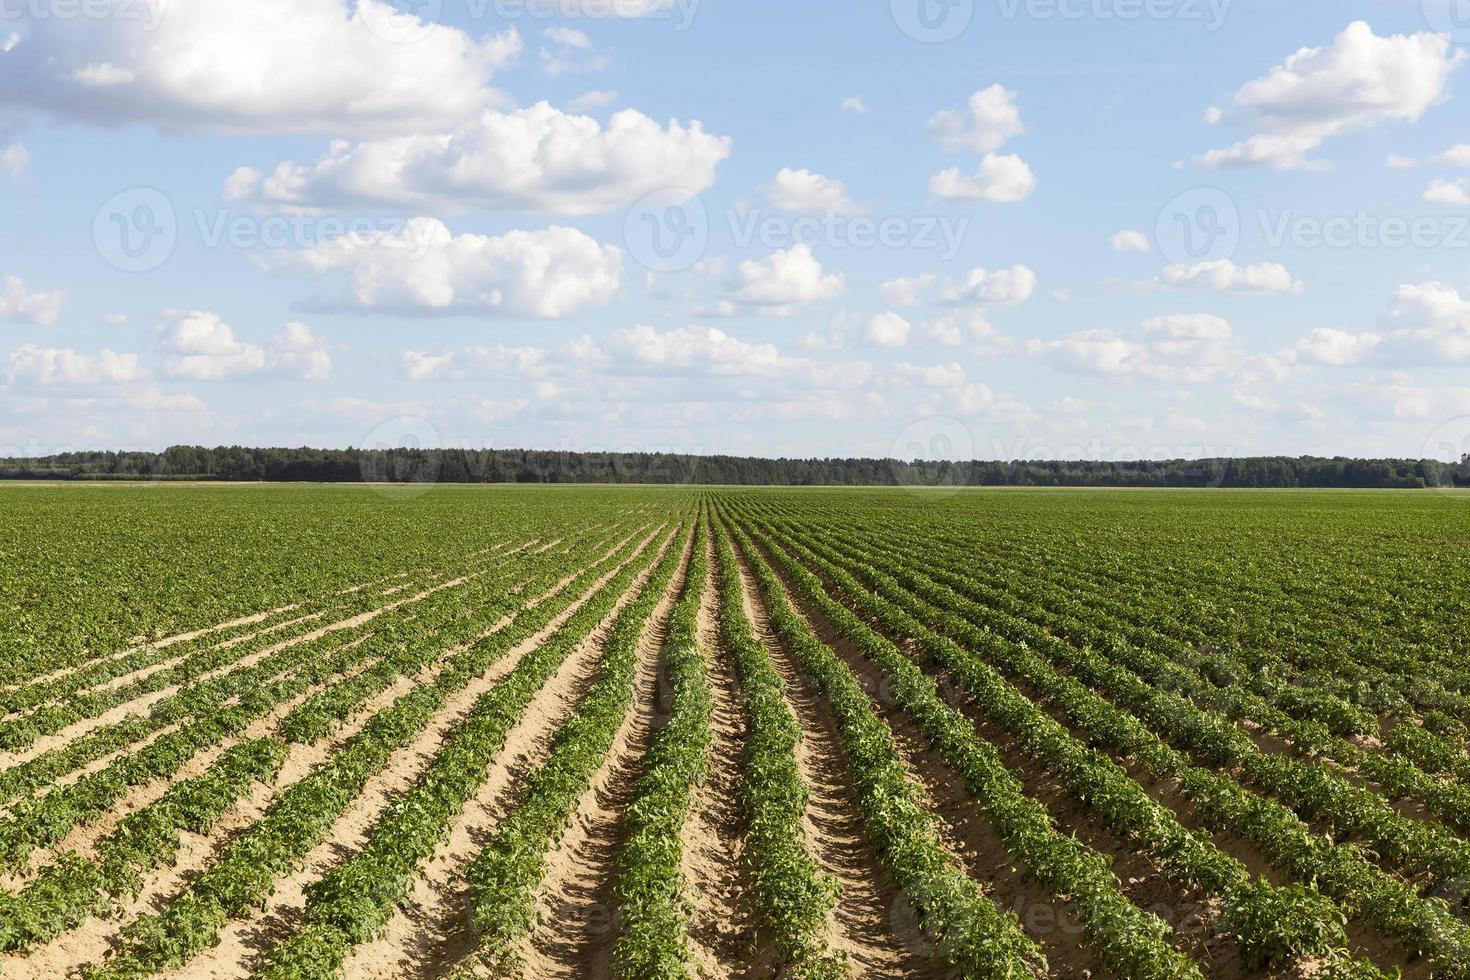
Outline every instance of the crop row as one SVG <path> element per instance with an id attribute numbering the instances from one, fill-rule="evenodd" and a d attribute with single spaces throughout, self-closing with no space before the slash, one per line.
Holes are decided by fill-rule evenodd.
<path id="1" fill-rule="evenodd" d="M 1350 915 L 1364 915 L 1389 934 L 1399 937 L 1414 951 L 1433 955 L 1440 975 L 1462 977 L 1470 974 L 1470 934 L 1441 900 L 1420 898 L 1408 884 L 1376 867 L 1358 847 L 1338 845 L 1315 833 L 1287 808 L 1192 763 L 1184 753 L 1164 743 L 1139 718 L 1172 734 L 1198 724 L 1176 698 L 1151 688 L 1101 654 L 1057 643 L 1044 633 L 1028 630 L 1025 644 L 1006 634 L 1007 622 L 950 586 L 964 587 L 964 575 L 939 568 L 915 569 L 911 558 L 903 562 L 884 562 L 887 573 L 903 590 L 884 594 L 895 603 L 908 602 L 911 612 L 928 612 L 947 634 L 998 665 L 1071 722 L 1089 740 L 1135 760 L 1155 779 L 1175 779 L 1207 824 L 1216 830 L 1232 830 L 1250 839 L 1270 859 L 1302 881 L 1313 881 Z M 848 551 L 855 563 L 872 560 L 860 551 Z M 1073 676 L 1067 677 L 1046 662 L 1053 658 Z M 870 573 L 860 571 L 859 576 L 878 587 Z M 1108 694 L 1101 697 L 1081 680 Z"/>
<path id="2" fill-rule="evenodd" d="M 572 715 L 554 734 L 547 759 L 524 777 L 520 796 L 480 853 L 463 872 L 469 888 L 469 923 L 475 939 L 474 957 L 508 973 L 516 968 L 515 945 L 535 928 L 535 889 L 542 879 L 546 854 L 559 842 L 596 770 L 601 766 L 632 703 L 642 637 L 652 615 L 682 563 L 686 549 L 681 532 L 680 547 L 670 549 L 639 596 L 617 615 L 605 643 L 596 679 Z"/>
<path id="3" fill-rule="evenodd" d="M 1184 889 L 1197 888 L 1224 901 L 1223 922 L 1239 939 L 1242 954 L 1251 969 L 1278 965 L 1297 958 L 1327 954 L 1344 961 L 1343 913 L 1312 889 L 1298 886 L 1279 888 L 1251 874 L 1243 864 L 1183 827 L 1173 813 L 1155 801 L 1116 762 L 1082 744 L 995 670 L 950 639 L 937 633 L 886 597 L 899 591 L 893 578 L 876 571 L 874 555 L 847 561 L 817 544 L 805 545 L 783 534 L 780 544 L 819 571 L 846 602 L 893 635 L 912 638 L 923 652 L 950 673 L 980 709 L 1014 737 L 1027 754 L 1041 762 L 1080 803 L 1095 810 L 1106 825 L 1155 859 Z M 897 665 L 908 677 L 918 670 L 899 649 L 826 594 L 820 579 L 792 564 L 793 572 L 807 580 L 810 594 L 876 661 Z M 1037 872 L 1044 881 L 1070 895 L 1067 882 L 1048 870 Z M 993 791 L 971 782 L 978 799 L 992 799 Z M 1046 860 L 1045 853 L 1033 846 L 1031 860 Z M 1008 840 L 1014 830 L 1002 824 L 999 829 Z M 853 573 L 856 569 L 869 584 L 861 586 Z M 1012 794 L 1022 791 L 1017 783 L 1008 787 Z M 1114 939 L 1099 935 L 1098 942 L 1109 943 Z"/>
<path id="4" fill-rule="evenodd" d="M 671 611 L 664 651 L 670 701 L 666 721 L 653 738 L 625 820 L 629 834 L 620 856 L 615 899 L 621 929 L 613 950 L 613 965 L 620 975 L 634 977 L 677 977 L 687 975 L 692 961 L 687 934 L 690 905 L 681 868 L 683 830 L 696 786 L 706 778 L 711 740 L 712 700 L 704 651 L 699 644 L 698 615 L 709 578 L 709 532 L 703 521 L 697 525 L 682 594 Z"/>
<path id="5" fill-rule="evenodd" d="M 413 742 L 451 695 L 467 686 L 507 652 L 546 628 L 574 598 L 549 600 L 519 614 L 503 628 L 456 655 L 432 684 L 413 689 L 376 714 L 324 762 L 276 798 L 264 817 L 244 832 L 161 913 L 136 919 L 123 929 L 124 942 L 104 963 L 87 969 L 88 977 L 116 980 L 148 976 L 184 964 L 214 942 L 226 922 L 245 915 L 267 898 L 276 880 L 296 866 L 322 841 L 345 808 L 360 795 L 370 778 L 385 766 L 394 752 Z M 599 578 L 607 563 L 619 567 L 630 560 L 636 545 L 629 544 L 609 557 L 590 565 L 557 595 L 576 596 Z"/>
<path id="6" fill-rule="evenodd" d="M 308 887 L 302 930 L 273 948 L 260 975 L 273 980 L 334 977 L 352 947 L 379 935 L 417 878 L 419 866 L 433 854 L 452 822 L 488 775 L 489 767 L 533 698 L 578 645 L 584 642 L 611 612 L 639 574 L 657 558 L 658 549 L 649 549 L 645 559 L 628 564 L 531 653 L 526 654 L 506 677 L 477 699 L 467 716 L 446 733 L 439 748 L 411 789 L 396 799 L 368 832 L 364 847 Z M 670 569 L 678 557 L 666 541 L 659 569 Z"/>
<path id="7" fill-rule="evenodd" d="M 997 978 L 1027 978 L 1046 964 L 1040 948 L 1026 935 L 1014 913 L 1002 911 L 967 874 L 942 842 L 934 814 L 925 807 L 920 789 L 909 777 L 889 729 L 875 712 L 858 680 L 835 653 L 819 641 L 792 606 L 781 583 L 738 526 L 733 531 L 762 594 L 775 635 L 818 686 L 836 718 L 849 762 L 849 773 L 857 794 L 865 831 L 920 916 L 922 928 L 937 935 L 943 955 L 966 976 Z"/>
<path id="8" fill-rule="evenodd" d="M 809 798 L 795 756 L 802 737 L 800 726 L 785 699 L 782 681 L 764 644 L 757 637 L 743 607 L 744 586 L 727 530 L 717 523 L 713 528 L 718 560 L 720 640 L 734 662 L 746 730 L 740 798 L 745 821 L 745 863 L 751 877 L 765 935 L 779 954 L 782 975 L 798 980 L 835 980 L 848 975 L 847 962 L 829 949 L 824 937 L 826 922 L 838 895 L 837 883 L 818 866 L 805 846 L 802 822 Z"/>

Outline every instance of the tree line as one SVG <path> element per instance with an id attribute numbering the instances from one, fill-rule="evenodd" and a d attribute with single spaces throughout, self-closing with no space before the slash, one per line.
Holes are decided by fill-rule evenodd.
<path id="1" fill-rule="evenodd" d="M 173 446 L 162 452 L 74 452 L 36 458 L 0 460 L 0 479 L 272 481 L 286 482 L 609 483 L 811 486 L 996 486 L 1302 488 L 1413 488 L 1470 486 L 1470 453 L 1457 464 L 1431 460 L 1300 457 L 1265 457 L 1113 462 L 1040 460 L 937 462 L 866 458 L 770 458 L 630 452 L 587 452 L 505 449 L 342 449 Z"/>

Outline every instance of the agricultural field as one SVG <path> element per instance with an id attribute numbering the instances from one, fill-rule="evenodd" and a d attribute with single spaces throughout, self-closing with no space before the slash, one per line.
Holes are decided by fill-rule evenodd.
<path id="1" fill-rule="evenodd" d="M 0 977 L 148 978 L 1057 977 L 1470 977 L 1470 496 L 1453 492 L 983 491 L 440 486 L 423 488 L 110 484 L 0 487 Z"/>

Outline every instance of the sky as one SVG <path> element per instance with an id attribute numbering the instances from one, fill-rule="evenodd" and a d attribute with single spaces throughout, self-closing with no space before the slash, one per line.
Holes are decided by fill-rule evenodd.
<path id="1" fill-rule="evenodd" d="M 483 0 L 0 0 L 0 456 L 190 444 L 494 447 L 799 456 L 1100 460 L 1270 454 L 1459 458 L 1470 438 L 1470 0 Z"/>

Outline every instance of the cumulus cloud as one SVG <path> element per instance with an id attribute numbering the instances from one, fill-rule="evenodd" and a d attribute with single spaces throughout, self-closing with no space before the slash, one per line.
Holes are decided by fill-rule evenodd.
<path id="1" fill-rule="evenodd" d="M 941 290 L 941 297 L 944 303 L 956 305 L 994 304 L 1016 304 L 1026 302 L 1033 295 L 1038 279 L 1033 270 L 1023 264 L 1008 268 L 989 270 L 983 267 L 973 267 L 961 281 L 945 281 Z"/>
<path id="2" fill-rule="evenodd" d="M 1353 22 L 1326 47 L 1302 48 L 1265 74 L 1245 84 L 1231 96 L 1228 108 L 1209 114 L 1207 122 L 1235 121 L 1257 128 L 1257 133 L 1229 147 L 1211 150 L 1194 158 L 1205 167 L 1260 167 L 1294 169 L 1319 165 L 1307 156 L 1334 135 L 1393 121 L 1416 122 L 1430 107 L 1443 100 L 1449 77 L 1465 58 L 1464 52 L 1453 50 L 1449 36 L 1427 33 L 1378 37 L 1366 22 Z"/>
<path id="3" fill-rule="evenodd" d="M 613 401 L 659 401 L 662 411 L 669 411 L 672 402 L 791 402 L 790 393 L 799 387 L 807 396 L 824 392 L 860 393 L 874 381 L 875 369 L 865 361 L 825 361 L 783 353 L 775 344 L 742 340 L 716 328 L 699 325 L 662 330 L 639 324 L 601 336 L 584 335 L 572 339 L 553 350 L 538 348 L 482 347 L 434 353 L 406 352 L 403 361 L 405 374 L 412 380 L 480 381 L 490 377 L 529 384 L 536 390 L 540 411 L 584 415 L 583 392 L 597 392 L 598 414 L 605 414 Z"/>
<path id="4" fill-rule="evenodd" d="M 1470 181 L 1463 178 L 1455 180 L 1433 179 L 1422 195 L 1425 202 L 1459 206 L 1470 205 Z"/>
<path id="5" fill-rule="evenodd" d="M 1167 287 L 1201 289 L 1249 294 L 1279 294 L 1300 292 L 1304 285 L 1292 277 L 1285 267 L 1278 263 L 1263 263 L 1240 267 L 1229 259 L 1205 262 L 1187 267 L 1176 265 L 1166 266 L 1159 275 L 1157 282 Z"/>
<path id="6" fill-rule="evenodd" d="M 713 185 L 716 168 L 730 154 L 730 139 L 707 134 L 698 122 L 685 126 L 674 120 L 664 127 L 632 108 L 614 113 L 605 127 L 591 116 L 567 114 L 543 102 L 509 112 L 485 109 L 449 131 L 358 143 L 334 141 L 327 155 L 310 164 L 281 163 L 268 177 L 244 167 L 227 184 L 229 198 L 256 204 L 298 208 L 384 206 L 424 213 L 451 212 L 472 208 L 519 210 L 570 216 L 591 214 L 629 205 L 651 192 L 674 188 L 691 197 Z"/>
<path id="7" fill-rule="evenodd" d="M 578 230 L 556 226 L 537 231 L 516 230 L 496 237 L 473 234 L 453 235 L 445 225 L 432 218 L 415 218 L 396 231 L 344 236 L 294 254 L 287 262 L 320 274 L 344 273 L 351 281 L 351 289 L 337 298 L 309 300 L 302 306 L 323 311 L 381 311 L 412 315 L 498 314 L 551 318 L 569 317 L 586 307 L 607 304 L 617 293 L 621 283 L 622 249 L 600 243 Z"/>
<path id="8" fill-rule="evenodd" d="M 237 339 L 232 327 L 214 313 L 205 310 L 175 313 L 170 322 L 160 326 L 160 349 L 165 353 L 164 370 L 169 377 L 203 381 L 215 381 L 259 377 L 320 381 L 330 377 L 332 364 L 326 343 L 302 323 L 290 323 L 264 346 Z"/>
<path id="9" fill-rule="evenodd" d="M 1183 314 L 1150 318 L 1131 336 L 1108 330 L 1079 331 L 1057 340 L 1031 340 L 1026 347 L 1029 354 L 1069 373 L 1115 378 L 1202 383 L 1217 380 L 1241 365 L 1241 357 L 1232 344 L 1233 334 L 1227 320 L 1208 314 Z"/>
<path id="10" fill-rule="evenodd" d="M 1015 345 L 1010 339 L 1000 334 L 983 313 L 977 310 L 962 310 L 921 322 L 915 330 L 920 339 L 945 347 L 958 348 L 962 347 L 979 356 L 991 356 L 1013 350 Z"/>
<path id="11" fill-rule="evenodd" d="M 21 142 L 15 142 L 6 147 L 0 154 L 0 169 L 4 169 L 13 178 L 19 179 L 25 175 L 31 161 L 31 157 L 26 147 Z"/>
<path id="12" fill-rule="evenodd" d="M 556 77 L 566 73 L 601 70 L 611 64 L 611 57 L 608 53 L 597 50 L 586 32 L 562 26 L 544 29 L 542 45 L 539 52 L 541 69 L 547 76 Z"/>
<path id="13" fill-rule="evenodd" d="M 410 381 L 463 381 L 497 378 L 542 379 L 550 373 L 550 362 L 547 352 L 539 348 L 525 346 L 517 347 L 497 345 L 493 346 L 478 346 L 458 351 L 405 351 L 401 359 L 404 376 Z"/>
<path id="14" fill-rule="evenodd" d="M 899 348 L 907 345 L 913 329 L 912 324 L 901 316 L 890 311 L 885 311 L 870 318 L 864 331 L 864 342 L 874 346 L 892 348 Z"/>
<path id="15" fill-rule="evenodd" d="M 1432 282 L 1401 285 L 1381 322 L 1382 330 L 1353 333 L 1329 328 L 1317 328 L 1296 345 L 1295 353 L 1304 361 L 1329 366 L 1431 367 L 1470 361 L 1470 297 L 1464 297 L 1454 285 Z"/>
<path id="16" fill-rule="evenodd" d="M 1459 167 L 1470 167 L 1470 144 L 1458 144 L 1431 158 L 1433 162 L 1440 165 Z"/>
<path id="17" fill-rule="evenodd" d="M 983 154 L 978 170 L 970 175 L 956 165 L 930 177 L 929 192 L 940 199 L 1000 203 L 1015 203 L 1026 199 L 1036 187 L 1037 178 L 1019 155 L 994 153 L 1012 137 L 1024 132 L 1015 93 L 997 84 L 972 94 L 966 108 L 942 111 L 931 118 L 928 125 L 929 134 L 945 149 L 954 152 L 972 151 Z"/>
<path id="18" fill-rule="evenodd" d="M 1149 238 L 1144 232 L 1131 229 L 1122 229 L 1110 236 L 1109 245 L 1116 252 L 1124 253 L 1131 252 L 1146 254 L 1152 251 L 1152 247 Z"/>
<path id="19" fill-rule="evenodd" d="M 933 274 L 922 274 L 914 277 L 900 277 L 886 281 L 880 286 L 879 293 L 882 302 L 889 307 L 912 307 L 920 304 L 922 294 L 929 290 L 938 279 Z"/>
<path id="20" fill-rule="evenodd" d="M 148 378 L 136 354 L 115 352 L 105 348 L 94 354 L 82 353 L 70 348 L 42 347 L 28 344 L 10 351 L 6 358 L 3 373 L 7 385 L 60 386 L 85 386 L 132 383 Z"/>
<path id="21" fill-rule="evenodd" d="M 965 108 L 940 111 L 929 120 L 928 132 L 942 147 L 953 152 L 970 151 L 985 154 L 996 150 L 1012 138 L 1025 132 L 1016 100 L 1016 93 L 997 84 L 973 93 Z"/>
<path id="22" fill-rule="evenodd" d="M 193 0 L 138 0 L 120 5 L 113 16 L 64 18 L 24 15 L 16 22 L 15 41 L 0 59 L 0 100 L 28 105 L 62 116 L 108 125 L 144 123 L 167 129 L 257 132 L 330 132 L 378 136 L 451 124 L 492 102 L 491 75 L 519 55 L 522 41 L 514 30 L 476 40 L 459 29 L 409 18 L 386 0 Z"/>
<path id="23" fill-rule="evenodd" d="M 846 216 L 855 216 L 863 213 L 863 209 L 850 198 L 845 183 L 805 169 L 782 168 L 767 191 L 767 200 L 772 208 L 794 211 L 811 211 Z"/>
<path id="24" fill-rule="evenodd" d="M 860 115 L 869 113 L 869 109 L 862 97 L 853 96 L 844 99 L 840 105 L 842 110 L 850 113 Z"/>
<path id="25" fill-rule="evenodd" d="M 64 294 L 59 291 L 30 291 L 20 277 L 8 275 L 0 278 L 0 320 L 4 320 L 46 326 L 54 325 L 59 318 Z"/>
<path id="26" fill-rule="evenodd" d="M 841 274 L 826 274 L 807 244 L 797 244 L 789 249 L 777 251 L 763 259 L 742 261 L 736 269 L 736 280 L 727 294 L 728 301 L 742 306 L 755 308 L 764 313 L 777 316 L 789 315 L 805 304 L 834 299 L 843 292 L 845 281 Z"/>
<path id="27" fill-rule="evenodd" d="M 951 167 L 929 178 L 929 192 L 937 197 L 948 200 L 979 201 L 994 203 L 1013 203 L 1025 200 L 1035 189 L 1038 181 L 1026 162 L 1018 155 L 989 153 L 983 157 L 978 171 L 972 175 L 964 174 L 959 167 Z"/>
<path id="28" fill-rule="evenodd" d="M 618 92 L 610 90 L 590 90 L 570 100 L 566 104 L 570 111 L 580 113 L 604 108 L 617 100 Z"/>

